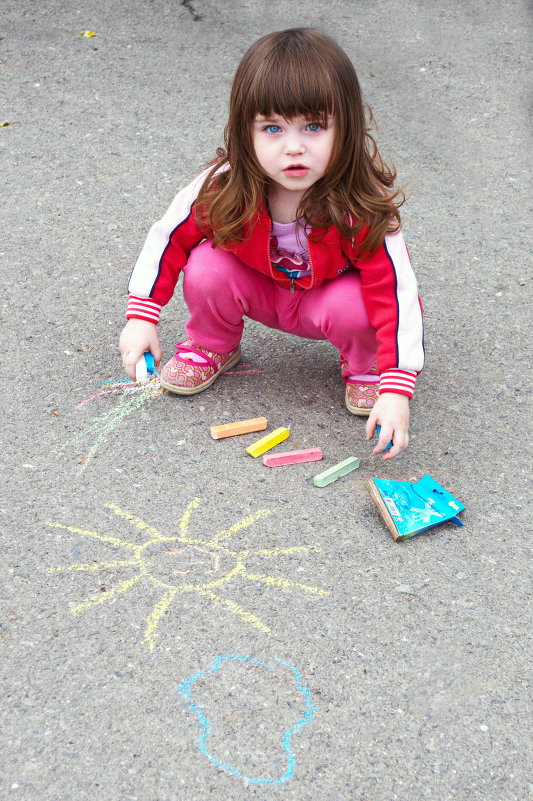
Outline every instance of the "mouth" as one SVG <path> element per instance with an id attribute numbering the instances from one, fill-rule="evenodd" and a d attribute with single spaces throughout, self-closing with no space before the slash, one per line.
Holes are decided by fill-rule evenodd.
<path id="1" fill-rule="evenodd" d="M 300 164 L 294 164 L 289 166 L 282 171 L 289 176 L 298 177 L 305 176 L 309 172 L 309 168 L 304 165 Z"/>

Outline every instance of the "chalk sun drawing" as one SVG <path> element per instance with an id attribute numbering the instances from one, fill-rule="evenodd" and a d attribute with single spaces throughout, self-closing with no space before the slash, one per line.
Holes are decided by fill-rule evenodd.
<path id="1" fill-rule="evenodd" d="M 317 710 L 310 690 L 304 683 L 301 675 L 297 668 L 280 659 L 275 658 L 276 667 L 255 659 L 250 655 L 244 656 L 229 654 L 221 654 L 205 669 L 192 676 L 178 686 L 178 693 L 185 701 L 190 711 L 195 713 L 200 730 L 200 735 L 197 740 L 198 749 L 218 768 L 235 777 L 239 777 L 252 784 L 269 784 L 280 785 L 292 777 L 296 766 L 296 761 L 292 745 L 293 736 L 314 720 Z M 213 746 L 208 743 L 216 734 L 215 725 L 200 702 L 194 700 L 194 685 L 201 679 L 207 678 L 232 664 L 238 663 L 261 669 L 263 681 L 276 676 L 282 668 L 291 671 L 295 691 L 303 696 L 305 710 L 292 725 L 282 732 L 279 738 L 279 744 L 283 755 L 284 769 L 276 775 L 251 777 L 245 774 L 243 767 L 239 768 L 216 756 Z"/>
<path id="2" fill-rule="evenodd" d="M 272 588 L 286 588 L 322 596 L 331 594 L 327 590 L 278 577 L 248 571 L 248 561 L 255 556 L 271 558 L 305 552 L 319 553 L 324 549 L 314 546 L 297 546 L 266 549 L 233 550 L 223 545 L 236 535 L 273 511 L 260 510 L 205 539 L 189 537 L 189 525 L 192 513 L 201 501 L 196 498 L 190 502 L 180 520 L 178 535 L 165 535 L 141 519 L 124 511 L 114 504 L 105 504 L 108 509 L 148 537 L 140 544 L 117 537 L 49 521 L 48 526 L 65 530 L 128 551 L 129 558 L 110 562 L 82 563 L 49 568 L 48 573 L 65 573 L 111 569 L 117 567 L 132 567 L 136 572 L 132 577 L 120 582 L 110 589 L 87 598 L 70 611 L 75 615 L 109 601 L 143 583 L 162 590 L 161 598 L 155 603 L 146 621 L 143 641 L 152 652 L 155 647 L 159 623 L 178 594 L 191 593 L 208 600 L 240 618 L 246 624 L 268 635 L 272 633 L 270 627 L 257 616 L 234 601 L 218 594 L 217 590 L 231 584 L 250 582 L 267 585 Z"/>

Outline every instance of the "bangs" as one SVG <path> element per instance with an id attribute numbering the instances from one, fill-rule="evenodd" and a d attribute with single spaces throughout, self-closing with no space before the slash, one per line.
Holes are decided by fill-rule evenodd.
<path id="1" fill-rule="evenodd" d="M 273 58 L 271 64 L 265 63 L 253 78 L 246 105 L 246 116 L 250 122 L 258 114 L 267 117 L 276 114 L 288 120 L 299 116 L 319 122 L 323 125 L 327 125 L 328 116 L 335 115 L 338 110 L 337 94 L 333 82 L 319 59 L 313 59 L 307 51 L 305 60 L 301 58 L 291 60 Z"/>

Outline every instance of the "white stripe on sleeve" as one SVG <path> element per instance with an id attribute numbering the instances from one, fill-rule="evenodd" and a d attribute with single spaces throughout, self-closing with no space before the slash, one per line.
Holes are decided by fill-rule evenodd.
<path id="1" fill-rule="evenodd" d="M 397 334 L 398 358 L 398 369 L 412 371 L 417 373 L 421 371 L 424 363 L 422 313 L 419 301 L 416 279 L 412 268 L 402 232 L 386 236 L 385 241 L 386 249 L 394 265 L 397 281 L 397 297 L 399 313 L 399 320 Z"/>
<path id="2" fill-rule="evenodd" d="M 160 260 L 169 242 L 170 237 L 175 228 L 187 219 L 191 212 L 191 208 L 208 173 L 211 168 L 207 168 L 196 179 L 178 193 L 163 217 L 151 227 L 141 252 L 133 269 L 130 279 L 128 289 L 132 295 L 148 298 L 158 276 Z"/>

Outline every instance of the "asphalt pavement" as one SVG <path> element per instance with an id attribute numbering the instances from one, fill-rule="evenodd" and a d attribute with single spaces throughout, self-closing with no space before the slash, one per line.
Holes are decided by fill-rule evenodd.
<path id="1" fill-rule="evenodd" d="M 525 801 L 531 772 L 530 464 L 529 356 L 531 345 L 528 89 L 530 12 L 526 3 L 390 0 L 276 2 L 96 0 L 92 2 L 3 0 L 0 18 L 0 113 L 2 329 L 2 621 L 0 631 L 2 666 L 0 797 L 25 801 L 241 801 L 251 798 L 294 801 Z M 196 398 L 162 394 L 156 380 L 137 391 L 125 384 L 118 349 L 129 273 L 150 225 L 220 145 L 233 71 L 246 48 L 263 33 L 297 25 L 317 26 L 334 36 L 352 58 L 377 121 L 379 147 L 394 161 L 409 197 L 402 217 L 425 308 L 427 365 L 412 403 L 411 445 L 390 465 L 371 455 L 362 421 L 346 412 L 336 353 L 328 343 L 304 341 L 247 322 L 241 364 Z M 394 543 L 364 485 L 369 478 L 416 480 L 428 473 L 465 504 L 462 529 L 448 523 L 403 543 Z M 324 461 L 270 469 L 244 451 L 260 434 L 213 441 L 209 426 L 259 416 L 267 417 L 270 429 L 291 426 L 290 449 L 321 447 Z M 183 335 L 187 312 L 179 290 L 164 312 L 160 336 L 166 358 Z M 314 487 L 312 476 L 350 456 L 360 457 L 360 468 L 325 488 Z"/>

